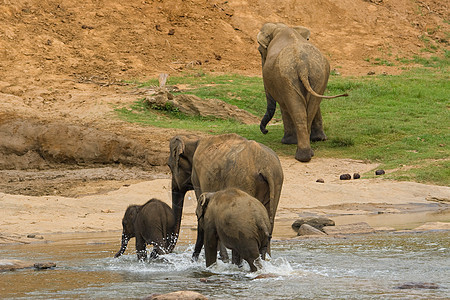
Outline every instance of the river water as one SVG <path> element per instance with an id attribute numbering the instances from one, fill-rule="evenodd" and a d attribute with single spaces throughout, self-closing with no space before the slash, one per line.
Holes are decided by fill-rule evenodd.
<path id="1" fill-rule="evenodd" d="M 293 240 L 272 240 L 272 259 L 263 262 L 264 268 L 251 274 L 247 265 L 240 268 L 220 261 L 207 269 L 202 255 L 198 262 L 191 262 L 195 232 L 185 228 L 174 252 L 151 262 L 137 262 L 132 239 L 125 255 L 117 259 L 112 257 L 120 246 L 120 232 L 50 235 L 52 242 L 23 245 L 0 246 L 0 258 L 44 262 L 49 261 L 57 263 L 57 268 L 49 270 L 27 269 L 0 273 L 0 298 L 31 299 L 73 299 L 77 298 L 114 299 L 140 299 L 151 294 L 185 290 L 197 291 L 212 299 L 446 299 L 450 297 L 450 241 L 448 232 L 404 233 L 385 233 L 349 236 L 345 238 L 321 238 Z"/>

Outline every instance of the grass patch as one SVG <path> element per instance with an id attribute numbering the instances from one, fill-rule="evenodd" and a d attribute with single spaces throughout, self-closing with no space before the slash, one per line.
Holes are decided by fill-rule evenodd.
<path id="1" fill-rule="evenodd" d="M 329 143 L 331 148 L 348 147 L 354 146 L 354 140 L 350 137 L 334 137 L 336 138 L 331 138 Z"/>
<path id="2" fill-rule="evenodd" d="M 450 185 L 449 163 L 450 151 L 450 132 L 449 128 L 450 90 L 448 70 L 449 56 L 447 52 L 443 58 L 430 58 L 416 61 L 427 67 L 414 69 L 398 76 L 331 77 L 328 86 L 327 94 L 349 93 L 350 97 L 323 100 L 321 106 L 326 133 L 330 140 L 311 144 L 317 156 L 360 159 L 380 163 L 380 168 L 398 170 L 388 174 L 390 178 L 446 185 Z M 260 134 L 259 125 L 244 125 L 232 120 L 221 120 L 213 118 L 188 117 L 172 109 L 154 110 L 148 109 L 143 100 L 138 100 L 134 105 L 116 110 L 119 117 L 130 122 L 161 127 L 180 128 L 217 134 L 234 132 L 267 145 L 273 149 L 280 155 L 294 156 L 296 145 L 281 145 L 283 129 L 279 107 L 274 118 L 268 126 L 269 134 Z M 167 85 L 185 85 L 190 88 L 184 92 L 204 98 L 217 98 L 237 106 L 260 117 L 264 115 L 266 107 L 265 95 L 261 78 L 235 75 L 214 75 L 199 73 L 193 76 L 189 75 L 169 78 Z M 141 85 L 158 85 L 155 80 Z M 401 171 L 404 165 L 413 166 L 406 171 Z"/>

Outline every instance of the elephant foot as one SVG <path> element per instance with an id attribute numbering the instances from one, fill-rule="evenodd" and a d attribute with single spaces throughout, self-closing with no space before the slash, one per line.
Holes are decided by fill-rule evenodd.
<path id="1" fill-rule="evenodd" d="M 281 142 L 284 144 L 297 144 L 297 139 L 296 135 L 286 135 L 282 138 Z"/>
<path id="2" fill-rule="evenodd" d="M 137 251 L 137 257 L 139 261 L 145 261 L 147 258 L 147 251 L 145 250 L 141 251 Z"/>
<path id="3" fill-rule="evenodd" d="M 199 254 L 201 253 L 196 253 L 194 252 L 192 256 L 192 260 L 193 262 L 197 262 L 199 257 Z"/>
<path id="4" fill-rule="evenodd" d="M 150 254 L 150 259 L 155 259 L 159 257 L 157 256 L 159 256 L 157 251 L 155 250 L 153 250 Z"/>
<path id="5" fill-rule="evenodd" d="M 310 161 L 312 156 L 314 156 L 314 153 L 312 149 L 310 148 L 302 149 L 298 148 L 295 155 L 295 159 L 296 159 L 301 162 L 308 162 Z"/>
<path id="6" fill-rule="evenodd" d="M 310 141 L 315 142 L 319 141 L 323 141 L 327 140 L 327 137 L 323 131 L 319 132 L 312 132 L 310 136 Z"/>

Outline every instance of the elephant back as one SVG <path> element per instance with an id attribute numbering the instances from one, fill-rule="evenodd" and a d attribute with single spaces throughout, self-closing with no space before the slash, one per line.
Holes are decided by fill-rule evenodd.
<path id="1" fill-rule="evenodd" d="M 175 225 L 175 219 L 174 214 L 172 209 L 169 205 L 162 201 L 158 199 L 153 198 L 143 205 L 140 210 L 137 217 L 137 222 L 139 222 L 145 226 L 145 228 L 152 228 L 156 229 L 161 232 L 162 236 L 166 237 L 172 233 L 174 229 Z"/>
<path id="2" fill-rule="evenodd" d="M 276 198 L 276 203 L 278 203 L 281 187 L 283 180 L 283 173 L 280 161 L 275 152 L 268 147 L 257 142 L 248 140 L 236 134 L 227 134 L 202 139 L 199 143 L 193 159 L 192 182 L 197 193 L 208 192 L 215 192 L 227 188 L 233 187 L 238 188 L 254 197 L 257 197 L 257 190 L 258 182 L 262 178 L 267 181 L 267 185 L 271 190 L 271 199 Z"/>

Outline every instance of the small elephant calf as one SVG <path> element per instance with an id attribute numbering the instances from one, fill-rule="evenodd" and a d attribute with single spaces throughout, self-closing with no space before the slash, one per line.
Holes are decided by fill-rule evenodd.
<path id="1" fill-rule="evenodd" d="M 271 227 L 267 211 L 260 201 L 246 193 L 236 188 L 231 188 L 213 193 L 204 193 L 199 197 L 196 212 L 198 220 L 198 226 L 199 234 L 203 234 L 204 239 L 206 262 L 207 267 L 216 262 L 217 254 L 217 248 L 219 240 L 226 247 L 230 249 L 235 253 L 248 262 L 252 273 L 256 271 L 255 261 L 261 256 L 264 260 L 270 240 L 270 229 Z"/>
<path id="2" fill-rule="evenodd" d="M 174 245 L 174 235 L 175 219 L 172 209 L 165 203 L 157 199 L 152 199 L 143 205 L 130 205 L 127 209 L 122 220 L 123 230 L 120 250 L 115 254 L 115 258 L 121 256 L 125 251 L 129 240 L 134 237 L 136 238 L 136 250 L 138 259 L 143 260 L 147 258 L 146 245 L 151 243 L 153 247 L 150 257 L 155 258 L 159 255 L 172 252 Z"/>

